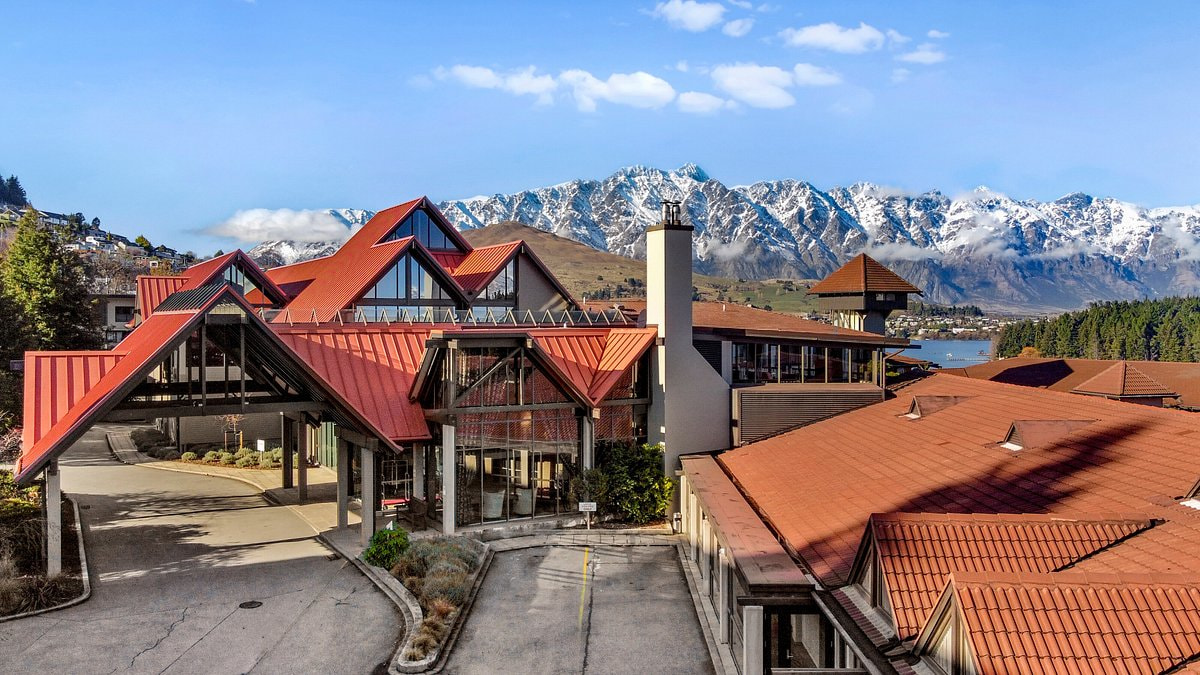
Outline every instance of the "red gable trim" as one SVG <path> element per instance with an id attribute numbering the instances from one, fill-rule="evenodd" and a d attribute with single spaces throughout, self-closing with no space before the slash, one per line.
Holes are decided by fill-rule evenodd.
<path id="1" fill-rule="evenodd" d="M 182 276 L 186 277 L 188 281 L 180 290 L 191 290 L 220 281 L 225 272 L 233 265 L 239 265 L 245 274 L 251 278 L 270 302 L 281 306 L 287 302 L 287 296 L 262 270 L 255 262 L 239 249 L 232 252 L 195 265 L 187 269 Z"/>

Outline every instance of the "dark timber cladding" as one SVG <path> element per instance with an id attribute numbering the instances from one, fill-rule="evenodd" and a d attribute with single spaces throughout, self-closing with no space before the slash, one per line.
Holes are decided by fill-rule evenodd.
<path id="1" fill-rule="evenodd" d="M 885 391 L 880 387 L 869 384 L 769 384 L 755 387 L 733 389 L 733 406 L 736 425 L 734 432 L 734 446 L 749 443 L 867 405 L 883 400 Z"/>

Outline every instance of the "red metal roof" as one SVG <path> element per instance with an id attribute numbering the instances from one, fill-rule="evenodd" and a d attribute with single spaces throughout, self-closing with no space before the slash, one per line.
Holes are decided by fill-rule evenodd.
<path id="1" fill-rule="evenodd" d="M 425 351 L 425 343 L 432 329 L 428 326 L 384 325 L 368 326 L 359 325 L 333 328 L 278 328 L 277 335 L 326 382 L 388 438 L 395 441 L 427 440 L 430 436 L 421 405 L 409 400 L 409 391 Z"/>
<path id="2" fill-rule="evenodd" d="M 922 294 L 921 290 L 908 282 L 889 269 L 865 254 L 859 254 L 809 289 L 809 294 L 832 294 L 882 292 L 911 293 Z"/>
<path id="3" fill-rule="evenodd" d="M 474 249 L 461 259 L 455 267 L 448 270 L 455 279 L 466 292 L 473 295 L 481 291 L 504 267 L 522 247 L 522 242 L 518 241 Z"/>
<path id="4" fill-rule="evenodd" d="M 188 282 L 188 278 L 183 276 L 155 276 L 139 275 L 136 280 L 137 284 L 136 294 L 139 307 L 139 316 L 143 319 L 148 318 L 163 300 L 173 293 L 178 291 Z"/>
<path id="5" fill-rule="evenodd" d="M 1053 572 L 1153 525 L 1151 519 L 1100 519 L 1077 520 L 1043 515 L 1009 514 L 873 514 L 868 525 L 868 537 L 874 542 L 894 616 L 897 633 L 903 638 L 914 637 L 924 624 L 942 592 L 951 573 L 966 572 Z"/>
<path id="6" fill-rule="evenodd" d="M 102 376 L 94 380 L 82 395 L 63 395 L 63 389 L 73 390 L 83 383 L 75 369 L 60 370 L 53 379 L 39 376 L 25 382 L 26 416 L 31 412 L 28 401 L 32 401 L 34 419 L 55 420 L 51 426 L 35 425 L 23 438 L 23 451 L 17 463 L 17 479 L 22 480 L 39 470 L 42 463 L 48 460 L 48 453 L 60 440 L 79 429 L 84 418 L 94 409 L 118 395 L 118 391 L 136 375 L 165 357 L 165 351 L 192 329 L 201 312 L 156 312 L 145 320 L 122 341 L 112 353 L 118 358 L 106 368 Z M 55 405 L 54 401 L 63 401 L 74 399 L 69 409 L 53 414 L 44 410 Z M 41 358 L 36 353 L 26 358 L 26 366 L 35 368 L 35 373 L 45 372 L 38 369 Z"/>
<path id="7" fill-rule="evenodd" d="M 22 430 L 22 442 L 24 447 L 30 447 L 48 433 L 117 363 L 124 356 L 123 352 L 102 351 L 44 352 L 25 352 L 24 383 L 24 424 Z"/>
<path id="8" fill-rule="evenodd" d="M 265 274 L 286 294 L 289 300 L 293 299 L 310 283 L 320 274 L 332 256 L 326 256 L 266 270 Z"/>
<path id="9" fill-rule="evenodd" d="M 955 573 L 945 589 L 961 612 L 979 675 L 1005 675 L 1013 673 L 1153 673 L 1174 672 L 1200 655 L 1200 578 L 1169 575 L 1152 575 Z"/>
<path id="10" fill-rule="evenodd" d="M 412 236 L 402 239 L 363 249 L 353 257 L 341 257 L 341 249 L 325 267 L 326 273 L 319 275 L 300 292 L 287 306 L 287 312 L 276 317 L 275 321 L 282 324 L 285 320 L 326 322 L 335 317 L 339 311 L 346 308 L 368 291 L 376 283 L 377 279 L 395 264 L 415 240 Z M 344 259 L 347 264 L 339 264 Z"/>
<path id="11" fill-rule="evenodd" d="M 1107 369 L 1075 387 L 1073 391 L 1077 393 L 1100 395 L 1122 398 L 1131 397 L 1175 397 L 1179 395 L 1125 361 L 1118 361 Z"/>
<path id="12" fill-rule="evenodd" d="M 657 333 L 655 329 L 540 329 L 528 331 L 536 345 L 548 359 L 565 377 L 580 396 L 595 405 L 604 399 L 625 374 L 653 343 Z"/>

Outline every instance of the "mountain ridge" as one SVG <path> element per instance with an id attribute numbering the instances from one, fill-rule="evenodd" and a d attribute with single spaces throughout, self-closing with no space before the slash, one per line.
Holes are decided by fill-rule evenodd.
<path id="1" fill-rule="evenodd" d="M 1200 205 L 1148 208 L 1115 199 L 1073 192 L 1052 201 L 1018 200 L 984 186 L 952 197 L 934 189 L 917 195 L 866 182 L 822 190 L 806 181 L 787 178 L 728 187 L 691 162 L 671 171 L 641 165 L 624 168 L 602 179 L 577 179 L 541 188 L 440 202 L 439 209 L 462 231 L 514 220 L 610 252 L 633 258 L 644 258 L 644 230 L 659 219 L 663 199 L 683 201 L 683 220 L 695 227 L 694 260 L 697 273 L 747 279 L 783 278 L 804 279 L 822 278 L 857 253 L 867 251 L 925 290 L 933 302 L 978 304 L 998 310 L 1070 310 L 1097 301 L 1200 293 Z M 252 248 L 253 255 L 278 254 L 279 244 Z"/>

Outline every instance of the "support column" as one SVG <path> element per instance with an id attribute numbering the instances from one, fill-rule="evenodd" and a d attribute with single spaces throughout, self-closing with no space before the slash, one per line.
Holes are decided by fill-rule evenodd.
<path id="1" fill-rule="evenodd" d="M 360 450 L 361 482 L 361 542 L 364 548 L 370 543 L 371 538 L 375 532 L 377 493 L 375 465 L 375 453 L 372 447 L 364 446 Z"/>
<path id="2" fill-rule="evenodd" d="M 309 449 L 313 431 L 306 422 L 302 421 L 298 423 L 298 432 L 296 440 L 297 458 L 298 499 L 299 503 L 303 503 L 307 497 L 308 479 L 307 474 Z"/>
<path id="3" fill-rule="evenodd" d="M 455 533 L 456 517 L 456 456 L 455 425 L 442 425 L 442 491 L 443 533 L 448 535 Z"/>
<path id="4" fill-rule="evenodd" d="M 413 453 L 413 473 L 412 496 L 417 499 L 425 500 L 425 458 L 426 446 L 422 443 L 414 444 Z"/>
<path id="5" fill-rule="evenodd" d="M 346 529 L 348 522 L 348 504 L 351 475 L 351 466 L 350 455 L 352 448 L 350 443 L 342 439 L 337 439 L 337 524 L 338 529 Z"/>
<path id="6" fill-rule="evenodd" d="M 764 667 L 764 623 L 763 606 L 748 605 L 743 607 L 743 660 L 742 675 L 763 675 Z"/>
<path id="7" fill-rule="evenodd" d="M 62 571 L 62 545 L 61 498 L 60 475 L 57 461 L 51 461 L 44 472 L 45 488 L 46 519 L 47 563 L 47 577 L 53 577 L 59 575 Z"/>
<path id="8" fill-rule="evenodd" d="M 718 573 L 717 577 L 718 587 L 718 595 L 716 611 L 718 618 L 718 624 L 719 634 L 717 638 L 718 643 L 723 644 L 728 643 L 729 629 L 729 602 L 728 593 L 730 566 L 728 555 L 724 547 L 719 547 L 718 552 Z"/>
<path id="9" fill-rule="evenodd" d="M 592 411 L 587 411 L 580 417 L 580 437 L 582 448 L 581 457 L 583 470 L 591 469 L 595 467 L 595 418 L 593 414 L 599 415 L 599 408 Z"/>
<path id="10" fill-rule="evenodd" d="M 293 487 L 293 450 L 294 452 L 297 422 L 281 413 L 281 445 L 283 449 L 282 466 L 282 488 L 288 489 Z"/>

